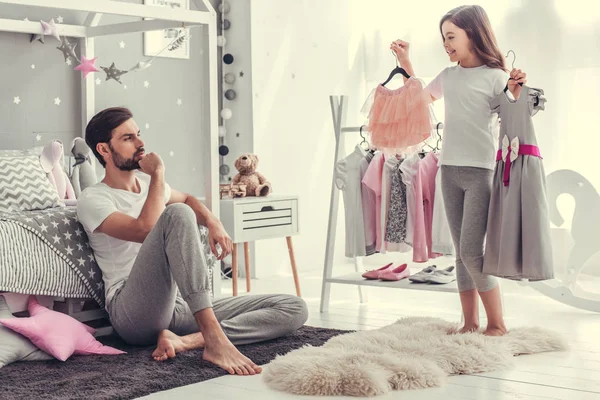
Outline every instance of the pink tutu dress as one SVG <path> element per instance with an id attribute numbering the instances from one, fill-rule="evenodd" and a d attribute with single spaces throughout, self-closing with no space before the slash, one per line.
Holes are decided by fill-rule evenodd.
<path id="1" fill-rule="evenodd" d="M 410 77 L 403 86 L 397 89 L 389 89 L 381 85 L 377 86 L 368 97 L 361 111 L 366 114 L 368 111 L 368 129 L 371 134 L 371 142 L 373 146 L 387 154 L 400 154 L 428 139 L 431 135 L 431 127 L 430 96 L 424 89 L 422 82 L 418 79 Z"/>

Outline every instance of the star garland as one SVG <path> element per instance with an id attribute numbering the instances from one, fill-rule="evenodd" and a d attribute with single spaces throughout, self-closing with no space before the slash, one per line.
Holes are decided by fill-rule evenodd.
<path id="1" fill-rule="evenodd" d="M 75 52 L 76 43 L 72 43 L 64 36 L 61 37 L 58 33 L 58 27 L 52 18 L 50 22 L 40 21 L 42 28 L 42 32 L 38 34 L 32 34 L 30 43 L 38 41 L 45 45 L 45 36 L 52 36 L 62 43 L 56 48 L 63 53 L 66 65 L 72 65 L 71 59 L 75 60 L 79 63 L 74 69 L 83 73 L 84 79 L 91 73 L 100 71 L 95 64 L 98 57 L 88 59 L 84 56 L 80 59 Z M 120 84 L 122 84 L 120 77 L 130 72 L 138 72 L 146 69 L 150 67 L 155 58 L 165 51 L 172 51 L 178 48 L 188 41 L 191 37 L 187 28 L 185 33 L 174 39 L 158 53 L 152 57 L 143 61 L 139 61 L 132 67 L 127 70 L 118 69 L 113 61 L 110 66 L 100 66 L 101 70 L 106 74 L 106 81 L 113 79 Z M 119 44 L 120 48 L 125 48 L 125 43 L 121 41 Z M 58 17 L 59 24 L 62 24 L 64 18 Z"/>

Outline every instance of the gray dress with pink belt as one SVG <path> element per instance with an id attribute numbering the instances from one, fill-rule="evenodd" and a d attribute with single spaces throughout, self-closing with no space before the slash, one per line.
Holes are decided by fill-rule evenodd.
<path id="1" fill-rule="evenodd" d="M 504 91 L 489 102 L 493 112 L 497 112 L 501 120 L 498 151 L 489 209 L 483 273 L 499 277 L 518 280 L 523 279 L 534 281 L 546 280 L 554 277 L 548 206 L 546 191 L 545 173 L 541 153 L 537 144 L 532 117 L 540 110 L 544 110 L 545 100 L 543 90 L 529 87 L 524 85 L 517 101 L 510 100 Z"/>

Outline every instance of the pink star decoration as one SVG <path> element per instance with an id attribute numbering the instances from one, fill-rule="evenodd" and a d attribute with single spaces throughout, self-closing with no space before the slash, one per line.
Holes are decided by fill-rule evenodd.
<path id="1" fill-rule="evenodd" d="M 92 58 L 94 59 L 88 59 L 83 55 L 82 54 L 81 59 L 82 57 L 81 64 L 76 67 L 75 66 L 75 70 L 83 71 L 84 77 L 85 79 L 89 73 L 92 72 L 97 72 L 99 71 L 95 66 L 94 64 L 97 58 L 97 57 Z"/>

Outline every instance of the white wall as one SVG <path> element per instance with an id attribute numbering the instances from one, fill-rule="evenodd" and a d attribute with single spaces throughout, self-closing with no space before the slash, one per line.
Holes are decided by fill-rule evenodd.
<path id="1" fill-rule="evenodd" d="M 413 64 L 418 76 L 428 81 L 449 64 L 442 48 L 438 24 L 444 13 L 463 2 L 452 0 L 422 2 L 415 4 L 390 0 L 363 1 L 353 0 L 302 1 L 294 0 L 253 0 L 251 4 L 251 29 L 253 84 L 254 151 L 261 157 L 260 169 L 272 182 L 277 193 L 298 193 L 301 199 L 301 235 L 295 240 L 300 271 L 322 268 L 325 245 L 334 144 L 328 95 L 345 94 L 350 96 L 349 123 L 360 124 L 363 120 L 358 112 L 369 90 L 384 79 L 395 64 L 388 47 L 391 41 L 400 38 L 410 41 Z M 513 48 L 517 55 L 516 66 L 527 72 L 530 86 L 544 88 L 548 98 L 547 110 L 537 115 L 534 119 L 547 173 L 564 168 L 576 170 L 600 189 L 600 174 L 597 170 L 597 133 L 595 113 L 600 106 L 598 95 L 600 87 L 600 12 L 597 3 L 580 0 L 512 0 L 496 1 L 475 1 L 488 11 L 503 53 Z M 289 273 L 289 261 L 283 240 L 257 243 L 257 277 L 275 273 Z M 561 197 L 560 204 L 566 218 L 565 227 L 569 230 L 573 201 Z M 343 234 L 338 238 L 336 260 L 343 261 Z M 437 117 L 443 120 L 443 103 L 436 105 Z M 357 139 L 349 136 L 348 152 Z"/>
<path id="2" fill-rule="evenodd" d="M 364 99 L 364 52 L 362 36 L 348 21 L 354 18 L 346 0 L 316 1 L 278 1 L 258 0 L 252 2 L 251 18 L 254 107 L 254 149 L 261 159 L 259 168 L 270 180 L 276 193 L 291 193 L 300 195 L 300 223 L 301 235 L 294 239 L 297 261 L 300 272 L 321 267 L 324 255 L 332 165 L 334 154 L 334 137 L 328 96 L 332 94 L 348 94 L 351 98 L 350 109 L 356 110 Z M 276 273 L 289 273 L 290 269 L 285 240 L 274 239 L 256 243 L 258 277 Z M 349 122 L 359 123 L 355 114 L 350 114 Z"/>

